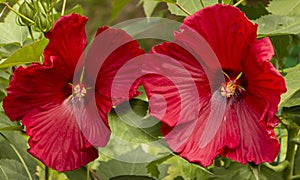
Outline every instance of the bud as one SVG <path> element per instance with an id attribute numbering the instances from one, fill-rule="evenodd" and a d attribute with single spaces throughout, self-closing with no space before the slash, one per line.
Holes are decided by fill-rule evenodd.
<path id="1" fill-rule="evenodd" d="M 46 32 L 48 32 L 52 27 L 52 22 L 51 17 L 50 17 L 46 14 L 39 11 L 38 11 L 36 15 L 34 20 L 36 24 L 37 31 Z"/>
<path id="2" fill-rule="evenodd" d="M 30 4 L 28 2 L 24 1 L 20 6 L 18 12 L 19 10 L 19 13 L 25 16 L 29 19 L 33 20 L 37 12 L 35 8 Z M 28 26 L 32 25 L 32 22 L 30 22 L 22 17 L 19 17 L 19 22 L 21 25 Z"/>

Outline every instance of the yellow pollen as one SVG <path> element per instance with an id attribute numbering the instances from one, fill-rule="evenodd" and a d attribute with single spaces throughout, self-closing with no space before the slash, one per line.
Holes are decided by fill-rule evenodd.
<path id="1" fill-rule="evenodd" d="M 229 75 L 224 72 L 223 72 L 225 76 L 226 76 L 229 81 L 222 84 L 221 89 L 220 87 L 221 93 L 221 95 L 225 97 L 230 98 L 235 94 L 237 88 L 242 89 L 240 90 L 245 91 L 245 89 L 241 86 L 237 84 L 237 80 L 241 77 L 242 73 L 243 72 L 239 73 L 239 74 L 234 80 L 230 79 Z"/>
<path id="2" fill-rule="evenodd" d="M 85 97 L 85 96 L 87 92 L 86 87 L 85 89 L 84 85 L 80 84 L 78 84 L 74 87 L 73 92 L 73 96 L 78 98 L 80 99 L 84 97 Z"/>
<path id="3" fill-rule="evenodd" d="M 221 94 L 222 96 L 226 96 L 228 98 L 232 97 L 234 94 L 237 87 L 237 86 L 234 82 L 230 81 L 229 82 L 221 86 Z"/>

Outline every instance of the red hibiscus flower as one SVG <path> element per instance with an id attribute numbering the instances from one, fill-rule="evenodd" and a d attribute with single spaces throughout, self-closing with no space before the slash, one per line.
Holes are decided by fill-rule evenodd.
<path id="1" fill-rule="evenodd" d="M 136 95 L 135 91 L 138 85 L 133 85 L 129 97 L 124 95 L 121 88 L 119 94 L 111 95 L 112 80 L 120 67 L 131 59 L 144 53 L 139 47 L 138 43 L 131 38 L 126 32 L 105 27 L 98 30 L 97 35 L 87 55 L 84 58 L 84 53 L 87 43 L 85 32 L 85 26 L 87 18 L 75 14 L 71 14 L 60 18 L 55 24 L 52 30 L 45 35 L 50 41 L 44 52 L 44 64 L 34 63 L 27 67 L 21 67 L 17 68 L 7 89 L 8 93 L 4 100 L 3 105 L 6 113 L 11 120 L 21 120 L 26 127 L 26 133 L 30 136 L 29 143 L 30 147 L 28 151 L 34 156 L 42 161 L 46 165 L 56 170 L 61 171 L 73 170 L 82 166 L 98 157 L 97 146 L 105 146 L 110 136 L 110 131 L 108 124 L 107 116 L 113 104 L 114 99 L 119 101 L 128 99 Z"/>
<path id="2" fill-rule="evenodd" d="M 213 160 L 218 154 L 242 163 L 253 162 L 257 164 L 263 162 L 272 162 L 278 154 L 279 145 L 273 128 L 279 123 L 276 114 L 278 104 L 280 100 L 280 95 L 286 91 L 284 79 L 276 70 L 269 61 L 274 54 L 273 48 L 269 38 L 256 39 L 257 25 L 251 23 L 240 10 L 232 6 L 220 5 L 214 6 L 205 8 L 186 18 L 180 28 L 180 32 L 176 32 L 174 41 L 155 46 L 152 50 L 154 56 L 147 61 L 154 61 L 157 63 L 147 63 L 143 68 L 144 72 L 148 74 L 143 81 L 146 92 L 150 100 L 150 114 L 161 120 L 164 124 L 161 129 L 169 146 L 181 156 L 192 162 L 197 162 L 205 166 L 211 165 Z M 164 76 L 154 74 L 153 69 L 160 69 L 159 72 L 163 72 Z M 161 102 L 165 102 L 166 109 L 163 109 Z M 188 72 L 190 78 L 184 74 Z M 160 100 L 163 96 L 164 101 Z"/>

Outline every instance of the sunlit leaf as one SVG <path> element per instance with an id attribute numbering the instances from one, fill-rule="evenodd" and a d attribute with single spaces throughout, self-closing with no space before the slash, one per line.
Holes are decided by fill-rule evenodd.
<path id="1" fill-rule="evenodd" d="M 161 126 L 158 120 L 150 117 L 146 118 L 144 117 L 147 113 L 148 107 L 148 103 L 137 99 L 134 99 L 130 101 L 132 108 L 127 106 L 127 104 L 123 104 L 119 106 L 109 114 L 109 123 L 112 133 L 120 139 L 135 143 L 143 143 L 152 142 L 159 139 L 157 137 L 161 136 L 160 127 Z M 119 130 L 122 129 L 122 131 Z"/>
<path id="2" fill-rule="evenodd" d="M 285 16 L 300 16 L 300 1 L 298 0 L 271 0 L 269 4 L 267 10 L 273 14 Z"/>
<path id="3" fill-rule="evenodd" d="M 198 11 L 203 8 L 199 0 L 178 0 L 178 3 L 185 9 L 189 12 L 193 14 L 194 13 Z M 180 9 L 174 4 L 170 3 L 168 3 L 168 8 L 171 13 L 175 15 L 182 16 L 187 16 L 187 14 Z M 218 3 L 218 0 L 203 0 L 204 5 L 206 6 L 210 6 L 214 4 Z"/>
<path id="4" fill-rule="evenodd" d="M 155 179 L 148 176 L 140 176 L 130 175 L 127 175 L 123 176 L 119 176 L 111 178 L 109 179 L 112 180 L 155 180 Z"/>
<path id="5" fill-rule="evenodd" d="M 254 22 L 258 24 L 258 33 L 259 37 L 267 36 L 271 36 L 289 34 L 299 34 L 300 32 L 300 17 L 292 17 L 273 15 L 267 15 L 260 18 L 255 21 Z"/>
<path id="6" fill-rule="evenodd" d="M 300 90 L 298 90 L 298 91 L 294 93 L 295 94 L 291 96 L 291 98 L 283 105 L 286 107 L 299 106 L 300 104 Z"/>
<path id="7" fill-rule="evenodd" d="M 154 10 L 158 4 L 159 3 L 158 1 L 150 0 L 141 0 L 143 4 L 143 7 L 146 17 L 150 17 L 152 14 Z"/>
<path id="8" fill-rule="evenodd" d="M 251 165 L 247 164 L 248 165 L 243 165 L 239 163 L 234 162 L 233 161 L 228 168 L 220 167 L 215 167 L 214 170 L 214 175 L 212 175 L 207 179 L 212 180 L 225 180 L 238 179 L 257 180 L 270 180 L 268 179 L 277 180 L 282 180 L 281 176 L 279 174 L 272 170 L 264 166 L 260 166 L 252 167 Z"/>
<path id="9" fill-rule="evenodd" d="M 160 172 L 158 166 L 159 165 L 161 164 L 173 156 L 174 155 L 170 154 L 168 155 L 167 155 L 154 161 L 153 161 L 147 165 L 147 172 L 151 174 L 154 177 L 159 178 Z"/>
<path id="10" fill-rule="evenodd" d="M 27 27 L 17 25 L 16 22 L 16 17 L 15 13 L 11 12 L 9 12 L 3 23 L 0 23 L 0 45 L 14 43 L 20 44 L 18 45 L 23 46 L 24 43 L 28 36 L 28 31 Z"/>
<path id="11" fill-rule="evenodd" d="M 24 168 L 23 169 L 23 165 L 19 162 L 15 160 L 11 159 L 1 159 L 0 164 L 0 179 L 3 180 L 10 180 L 14 179 L 23 180 L 27 180 L 29 179 Z"/>
<path id="12" fill-rule="evenodd" d="M 0 68 L 4 68 L 12 66 L 18 66 L 16 65 L 26 64 L 34 62 L 40 62 L 40 57 L 42 54 L 49 41 L 48 39 L 43 38 L 43 39 L 26 46 L 20 49 L 15 52 L 10 56 L 6 59 L 1 60 L 0 63 Z"/>
<path id="13" fill-rule="evenodd" d="M 279 107 L 280 107 L 284 106 L 287 102 L 296 92 L 300 90 L 300 85 L 299 87 L 300 81 L 300 65 L 297 66 L 293 68 L 289 68 L 288 71 L 287 75 L 284 77 L 286 82 L 287 92 L 281 96 L 281 102 L 279 103 Z"/>
<path id="14" fill-rule="evenodd" d="M 173 157 L 164 162 L 162 165 L 167 164 L 169 164 L 170 165 L 168 169 L 168 175 L 161 180 L 172 180 L 177 177 L 182 177 L 182 179 L 206 179 L 210 172 L 206 170 L 202 167 L 201 166 L 196 164 L 190 163 L 184 159 L 178 156 L 173 156 Z"/>
<path id="15" fill-rule="evenodd" d="M 128 175 L 143 176 L 149 176 L 146 169 L 146 164 L 147 166 L 146 160 L 152 161 L 150 159 L 154 160 L 155 158 L 150 155 L 145 153 L 139 146 L 137 149 L 132 152 L 127 153 L 122 155 L 122 157 L 118 157 L 107 162 L 101 162 L 97 174 L 102 179 L 109 179 L 115 177 Z M 143 159 L 146 158 L 148 159 Z M 143 162 L 145 163 L 140 163 Z"/>

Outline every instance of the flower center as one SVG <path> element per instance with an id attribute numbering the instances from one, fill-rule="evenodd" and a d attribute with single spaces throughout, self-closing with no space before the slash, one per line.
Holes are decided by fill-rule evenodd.
<path id="1" fill-rule="evenodd" d="M 81 99 L 81 98 L 85 97 L 85 96 L 87 92 L 87 90 L 84 85 L 80 83 L 81 84 L 77 84 L 73 89 L 73 96 L 79 99 Z"/>
<path id="2" fill-rule="evenodd" d="M 229 98 L 233 97 L 236 93 L 238 90 L 238 92 L 245 91 L 245 89 L 241 86 L 240 86 L 238 81 L 242 75 L 242 71 L 235 79 L 231 79 L 227 73 L 223 72 L 227 79 L 227 81 L 223 83 L 222 84 L 220 88 L 221 94 L 223 96 Z"/>

